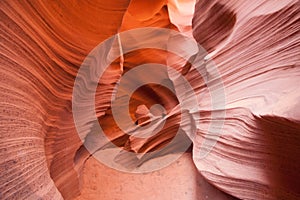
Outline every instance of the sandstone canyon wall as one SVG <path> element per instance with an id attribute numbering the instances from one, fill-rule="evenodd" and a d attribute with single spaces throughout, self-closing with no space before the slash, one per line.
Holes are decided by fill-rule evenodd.
<path id="1" fill-rule="evenodd" d="M 205 1 L 183 0 L 151 0 L 44 1 L 16 1 L 2 0 L 0 4 L 0 50 L 1 55 L 0 64 L 0 199 L 100 199 L 131 199 L 251 199 L 300 199 L 300 194 L 300 86 L 300 5 L 298 0 L 254 0 L 217 0 Z M 127 167 L 142 167 L 145 163 L 154 162 L 172 154 L 184 154 L 178 161 L 157 172 L 135 175 L 110 169 L 97 161 L 94 157 L 99 149 L 111 149 L 110 145 L 100 143 L 93 152 L 87 147 L 93 128 L 92 122 L 82 127 L 87 133 L 78 133 L 74 117 L 73 91 L 80 67 L 92 50 L 107 39 L 113 36 L 121 51 L 135 45 L 135 38 L 122 38 L 122 32 L 148 27 L 178 32 L 180 37 L 173 39 L 169 37 L 139 41 L 167 47 L 163 50 L 147 48 L 134 50 L 114 59 L 97 82 L 94 106 L 97 120 L 112 143 L 126 152 L 142 153 L 142 157 L 125 157 L 121 152 L 116 159 Z M 149 122 L 149 113 L 166 119 L 162 130 L 156 135 L 146 138 L 140 138 L 124 133 L 114 120 L 111 102 L 112 95 L 120 77 L 138 66 L 147 63 L 157 63 L 170 66 L 189 82 L 193 90 L 182 90 L 176 74 L 169 70 L 153 70 L 133 79 L 141 82 L 149 77 L 168 77 L 164 84 L 172 89 L 155 84 L 149 84 L 138 89 L 130 98 L 129 115 L 137 125 L 146 126 Z M 191 65 L 200 59 L 204 78 Z M 198 48 L 186 44 L 193 40 L 205 50 L 201 55 Z M 106 57 L 116 50 L 112 44 L 105 47 Z M 168 52 L 168 48 L 177 48 L 183 53 L 179 56 Z M 150 110 L 151 105 L 161 104 L 165 109 Z M 213 147 L 205 157 L 201 157 L 203 149 L 209 148 Z M 171 143 L 177 132 L 181 135 L 177 142 Z M 163 148 L 159 155 L 146 156 Z M 180 141 L 190 142 L 187 149 L 179 148 L 186 143 Z M 188 59 L 184 59 L 185 52 L 192 52 Z M 196 97 L 197 105 L 192 103 L 192 95 Z M 179 105 L 184 105 L 185 110 L 180 110 Z M 211 132 L 211 127 L 221 125 Z"/>

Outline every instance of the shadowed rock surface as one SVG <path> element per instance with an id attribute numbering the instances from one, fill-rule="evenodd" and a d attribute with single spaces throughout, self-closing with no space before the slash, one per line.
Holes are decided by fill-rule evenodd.
<path id="1" fill-rule="evenodd" d="M 297 0 L 277 1 L 258 0 L 254 1 L 222 0 L 205 1 L 177 0 L 161 0 L 141 1 L 137 0 L 89 1 L 7 1 L 0 1 L 0 54 L 0 199 L 143 199 L 235 199 L 299 199 L 300 137 L 300 87 L 300 4 Z M 146 174 L 128 174 L 111 169 L 98 162 L 86 149 L 77 132 L 72 113 L 72 95 L 74 83 L 79 68 L 88 54 L 101 42 L 120 32 L 142 27 L 152 27 L 172 29 L 194 39 L 209 53 L 205 58 L 213 60 L 222 77 L 216 78 L 209 61 L 203 64 L 208 82 L 191 67 L 192 55 L 189 61 L 165 51 L 146 49 L 131 52 L 113 61 L 99 80 L 95 100 L 96 115 L 107 137 L 116 145 L 127 151 L 147 153 L 159 149 L 171 140 L 179 128 L 183 139 L 189 137 L 193 145 L 178 161 L 163 169 Z M 121 131 L 113 119 L 110 105 L 114 87 L 121 76 L 137 66 L 149 62 L 171 65 L 188 80 L 200 100 L 197 110 L 186 118 L 185 126 L 179 127 L 180 117 L 187 115 L 176 110 L 179 103 L 178 96 L 185 91 L 176 91 L 176 79 L 166 72 L 170 79 L 166 81 L 175 91 L 151 84 L 137 90 L 130 99 L 129 111 L 131 119 L 139 125 L 147 125 L 149 113 L 167 118 L 166 124 L 158 135 L 145 139 L 130 136 Z M 214 122 L 224 120 L 216 117 L 221 113 L 227 113 L 218 142 L 206 158 L 200 158 L 203 141 L 212 137 L 208 127 Z M 226 106 L 222 109 L 214 109 L 211 99 L 212 88 L 218 87 L 217 79 L 222 80 L 226 98 Z M 157 157 L 132 158 L 132 163 L 123 164 L 129 167 L 158 161 L 180 145 L 176 143 Z M 194 137 L 188 127 L 194 120 L 200 124 Z M 166 45 L 176 44 L 184 49 L 185 40 L 165 41 Z M 150 107 L 155 104 L 163 105 L 167 113 L 158 110 L 150 112 Z M 99 145 L 100 149 L 111 150 L 111 145 Z M 163 76 L 155 71 L 147 76 Z M 95 131 L 90 122 L 87 132 Z M 122 163 L 122 154 L 118 159 Z M 146 77 L 135 77 L 142 80 Z"/>

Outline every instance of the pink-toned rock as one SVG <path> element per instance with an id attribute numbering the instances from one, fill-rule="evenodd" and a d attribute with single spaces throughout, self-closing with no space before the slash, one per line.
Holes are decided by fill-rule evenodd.
<path id="1" fill-rule="evenodd" d="M 297 169 L 300 165 L 300 150 L 299 111 L 298 107 L 300 98 L 299 87 L 300 65 L 300 39 L 299 2 L 291 1 L 269 4 L 266 0 L 255 3 L 248 1 L 240 2 L 236 1 L 203 3 L 205 1 L 199 1 L 195 10 L 195 16 L 193 21 L 194 35 L 198 42 L 212 49 L 210 55 L 218 67 L 222 76 L 226 97 L 226 117 L 220 140 L 206 159 L 201 159 L 197 156 L 203 140 L 206 136 L 205 124 L 209 125 L 209 116 L 202 115 L 203 130 L 199 131 L 198 136 L 194 142 L 194 161 L 201 174 L 220 189 L 242 199 L 298 199 L 300 194 L 299 186 L 299 173 Z M 206 33 L 203 29 L 203 25 L 211 23 L 219 17 L 228 20 L 220 26 L 208 26 Z M 222 11 L 210 18 L 203 12 L 205 7 L 208 13 L 219 7 Z M 209 100 L 209 93 L 203 90 L 204 96 L 203 100 Z M 203 108 L 209 107 L 210 102 L 201 101 Z M 234 21 L 230 20 L 229 16 L 235 16 Z M 198 33 L 202 36 L 197 39 Z M 215 31 L 214 35 L 209 35 Z"/>
<path id="2" fill-rule="evenodd" d="M 288 199 L 299 199 L 300 137 L 299 85 L 300 73 L 300 6 L 298 0 L 276 1 L 259 0 L 255 1 L 219 0 L 207 1 L 181 0 L 158 0 L 144 1 L 132 0 L 100 1 L 22 2 L 0 1 L 1 64 L 0 72 L 0 199 L 181 199 Z M 146 155 L 133 157 L 130 164 L 120 153 L 116 159 L 126 167 L 143 166 L 150 162 L 158 162 L 183 143 L 177 142 L 158 157 L 147 157 L 146 153 L 161 149 L 173 139 L 178 131 L 183 141 L 192 140 L 193 145 L 190 149 L 174 152 L 183 155 L 178 161 L 163 169 L 146 174 L 130 174 L 113 170 L 95 160 L 94 156 L 100 148 L 110 151 L 113 144 L 105 144 L 101 141 L 93 141 L 97 148 L 92 152 L 86 150 L 85 142 L 93 139 L 90 133 L 93 129 L 92 122 L 86 125 L 86 132 L 77 134 L 72 111 L 72 94 L 75 79 L 79 68 L 90 51 L 103 41 L 116 33 L 142 27 L 165 28 L 178 31 L 195 40 L 208 52 L 201 66 L 207 75 L 203 78 L 191 67 L 193 56 L 188 61 L 164 50 L 144 49 L 131 52 L 116 59 L 107 69 L 100 79 L 95 98 L 96 116 L 108 139 L 123 150 Z M 167 83 L 174 91 L 154 84 L 139 88 L 130 98 L 129 115 L 137 125 L 146 126 L 153 116 L 167 117 L 166 123 L 160 133 L 145 139 L 124 133 L 114 120 L 111 108 L 112 93 L 120 77 L 139 65 L 152 62 L 171 66 L 188 80 L 200 100 L 199 105 L 192 105 L 190 98 L 185 102 L 190 109 L 180 113 L 180 94 L 190 95 L 191 91 L 177 90 L 178 80 L 170 71 L 153 71 L 146 76 L 169 76 Z M 225 120 L 217 143 L 205 159 L 200 156 L 204 141 L 212 136 L 208 127 L 215 122 Z M 227 105 L 221 109 L 214 109 L 212 99 L 212 88 L 218 89 L 217 80 L 222 81 Z M 163 43 L 170 48 L 175 46 L 185 52 L 187 39 L 172 40 L 168 38 Z M 209 58 L 212 58 L 222 77 L 216 78 Z M 158 110 L 150 113 L 150 107 L 156 104 L 162 104 L 166 112 Z M 180 126 L 180 117 L 184 118 L 183 127 Z M 134 80 L 143 80 L 148 77 L 142 76 Z M 226 113 L 225 119 L 216 117 Z M 192 55 L 199 50 L 191 48 Z M 86 133 L 85 141 L 79 137 Z M 191 134 L 197 128 L 196 135 Z"/>

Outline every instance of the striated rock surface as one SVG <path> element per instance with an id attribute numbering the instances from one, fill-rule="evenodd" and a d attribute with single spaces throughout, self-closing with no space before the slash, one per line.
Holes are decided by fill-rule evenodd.
<path id="1" fill-rule="evenodd" d="M 1 199 L 72 199 L 80 194 L 79 183 L 79 175 L 74 166 L 74 159 L 77 149 L 81 146 L 81 142 L 77 134 L 72 117 L 71 102 L 74 81 L 78 68 L 92 48 L 108 37 L 116 33 L 121 23 L 124 14 L 130 1 L 114 1 L 82 2 L 66 1 L 62 2 L 34 1 L 25 2 L 9 1 L 1 1 L 1 8 L 1 152 Z"/>
<path id="2" fill-rule="evenodd" d="M 300 199 L 300 172 L 300 113 L 299 109 L 300 95 L 299 85 L 300 75 L 300 5 L 298 0 L 278 1 L 259 0 L 255 1 L 220 0 L 206 1 L 184 0 L 155 0 L 151 1 L 127 0 L 99 1 L 23 1 L 0 1 L 1 34 L 0 51 L 1 55 L 0 64 L 0 199 L 113 199 L 140 199 L 143 194 L 146 199 L 234 199 Z M 98 150 L 91 152 L 86 149 L 85 142 L 90 140 L 93 129 L 92 123 L 86 125 L 86 133 L 77 133 L 72 111 L 72 96 L 74 83 L 79 68 L 88 54 L 100 43 L 117 33 L 142 27 L 166 28 L 180 32 L 187 38 L 194 39 L 208 52 L 201 65 L 207 76 L 202 77 L 190 65 L 196 58 L 192 54 L 189 61 L 164 50 L 145 49 L 137 50 L 121 56 L 112 62 L 99 80 L 95 98 L 95 108 L 98 121 L 111 142 L 125 151 L 147 153 L 161 149 L 173 139 L 179 129 L 183 141 L 192 140 L 192 160 L 186 152 L 178 161 L 160 171 L 137 175 L 122 173 L 106 167 L 95 160 L 93 156 Z M 112 117 L 111 101 L 114 88 L 122 75 L 139 65 L 148 63 L 168 64 L 189 81 L 199 101 L 199 105 L 192 105 L 189 97 L 186 104 L 197 109 L 182 112 L 178 109 L 182 94 L 191 95 L 190 91 L 177 90 L 178 78 L 169 71 L 153 71 L 146 76 L 166 76 L 170 78 L 165 82 L 172 90 L 153 84 L 139 88 L 130 98 L 129 115 L 138 126 L 147 126 L 151 117 L 159 116 L 168 119 L 159 134 L 143 139 L 124 133 Z M 130 161 L 120 153 L 116 159 L 127 167 L 143 166 L 150 162 L 160 161 L 165 156 L 173 153 L 181 143 L 176 143 L 157 157 L 133 157 Z M 226 106 L 222 108 L 212 105 L 219 100 L 212 100 L 213 90 L 219 88 L 221 80 L 226 99 Z M 177 46 L 181 49 L 189 49 L 184 38 L 174 40 L 168 39 L 162 43 L 168 47 Z M 206 148 L 204 141 L 216 139 L 216 134 L 218 141 L 206 157 L 201 157 L 201 151 Z M 219 121 L 225 121 L 218 133 L 210 132 L 209 126 Z M 162 105 L 165 111 L 149 108 L 156 104 Z M 112 146 L 100 144 L 96 147 L 111 150 Z M 221 77 L 216 77 L 212 61 L 218 69 Z M 128 45 L 121 37 L 121 49 Z M 180 127 L 180 116 L 185 119 L 184 126 Z M 148 77 L 134 77 L 141 81 Z M 186 149 L 181 149 L 175 153 L 183 153 Z M 194 55 L 200 49 L 192 50 Z M 82 134 L 87 138 L 81 141 Z M 128 180 L 129 185 L 122 183 Z M 191 133 L 196 128 L 196 134 Z"/>
<path id="3" fill-rule="evenodd" d="M 202 175 L 219 188 L 233 195 L 243 199 L 295 199 L 299 198 L 299 173 L 297 169 L 300 165 L 299 155 L 300 151 L 299 111 L 298 107 L 300 98 L 299 87 L 300 63 L 299 2 L 289 1 L 275 5 L 263 1 L 258 3 L 230 1 L 225 3 L 216 2 L 209 5 L 199 1 L 196 7 L 193 23 L 194 35 L 198 42 L 212 49 L 211 56 L 217 64 L 222 76 L 226 97 L 226 118 L 221 137 L 211 153 L 203 160 L 197 159 L 197 148 L 204 136 L 205 130 L 198 132 L 199 137 L 194 142 L 194 157 L 195 163 Z M 211 37 L 197 39 L 197 33 L 207 24 L 217 19 L 217 17 L 198 20 L 197 13 L 203 16 L 203 6 L 212 11 L 218 7 L 225 16 L 235 16 L 216 28 L 210 25 L 206 34 L 216 31 L 216 34 Z M 213 36 L 219 39 L 221 34 L 224 38 L 220 44 L 214 44 Z"/>

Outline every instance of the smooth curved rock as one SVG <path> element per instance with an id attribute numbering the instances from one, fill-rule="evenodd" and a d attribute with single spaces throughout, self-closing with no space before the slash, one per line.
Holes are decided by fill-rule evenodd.
<path id="1" fill-rule="evenodd" d="M 132 185 L 137 184 L 145 177 L 145 184 L 154 184 L 159 192 L 174 193 L 172 198 L 203 199 L 207 197 L 215 199 L 295 199 L 299 198 L 300 138 L 299 84 L 300 76 L 300 6 L 298 0 L 276 1 L 259 0 L 255 1 L 219 0 L 207 1 L 181 0 L 155 0 L 151 1 L 125 0 L 109 1 L 53 1 L 29 2 L 0 1 L 0 50 L 1 55 L 0 76 L 0 199 L 89 199 L 101 194 L 103 198 L 140 198 L 141 194 L 152 193 L 146 186 L 140 187 L 144 193 L 135 192 L 134 187 L 123 186 L 132 192 L 124 196 L 112 189 L 113 195 L 109 195 L 110 185 L 122 185 L 117 182 L 129 178 Z M 167 51 L 151 49 L 140 49 L 121 56 L 113 61 L 99 80 L 95 98 L 97 120 L 87 124 L 85 133 L 77 133 L 72 111 L 72 96 L 74 84 L 79 68 L 88 54 L 100 43 L 117 33 L 143 27 L 165 28 L 181 32 L 186 38 L 195 39 L 209 54 L 201 54 L 201 59 L 196 56 L 200 49 L 192 49 L 191 57 L 186 60 Z M 185 103 L 192 109 L 179 112 L 180 95 L 192 96 L 190 91 L 177 90 L 179 79 L 170 71 L 159 72 L 153 71 L 147 76 L 165 76 L 170 77 L 164 82 L 171 90 L 156 84 L 149 84 L 138 89 L 130 98 L 129 113 L 136 126 L 147 126 L 152 116 L 167 118 L 165 125 L 160 133 L 149 138 L 138 138 L 123 132 L 113 118 L 111 106 L 114 89 L 122 75 L 139 65 L 151 62 L 171 66 L 189 81 L 199 100 L 199 105 L 193 105 L 189 97 Z M 155 161 L 163 161 L 164 156 L 179 153 L 184 155 L 179 161 L 160 171 L 143 176 L 130 175 L 106 168 L 93 159 L 100 148 L 109 151 L 117 146 L 123 150 L 116 157 L 116 161 L 129 168 L 141 167 Z M 164 148 L 174 137 L 179 129 L 181 141 L 192 142 L 193 161 L 182 149 L 176 151 L 182 142 L 175 143 L 161 154 L 154 156 L 146 154 Z M 205 145 L 205 140 L 216 139 L 208 127 L 215 122 L 224 120 L 224 125 L 218 133 L 218 141 L 205 159 L 199 156 Z M 220 80 L 226 96 L 226 106 L 221 109 L 214 107 L 213 90 L 219 87 Z M 182 50 L 189 49 L 188 39 L 167 37 L 163 43 L 171 49 L 175 46 Z M 99 131 L 92 125 L 99 122 L 111 144 L 105 144 L 95 140 L 91 133 Z M 204 76 L 200 76 L 190 63 L 199 58 Z M 122 152 L 145 153 L 144 157 L 135 156 L 129 159 Z M 94 142 L 97 148 L 92 152 L 88 151 L 85 145 L 88 141 Z M 149 109 L 154 104 L 162 104 L 166 113 L 159 109 Z M 222 77 L 216 77 L 212 66 L 216 66 Z M 99 189 L 98 180 L 109 183 Z M 127 45 L 121 37 L 120 51 Z M 159 173 L 161 185 L 154 180 Z M 177 168 L 181 175 L 174 181 Z M 177 182 L 176 186 L 168 188 L 164 186 Z M 89 181 L 91 175 L 101 176 L 101 180 L 94 177 Z M 80 139 L 82 134 L 86 134 L 85 142 Z M 114 178 L 104 177 L 105 173 L 111 174 Z M 180 117 L 185 118 L 181 128 Z M 147 196 L 148 200 L 160 197 Z M 187 194 L 179 193 L 189 188 Z M 147 78 L 136 77 L 135 81 Z M 225 119 L 216 117 L 225 114 Z M 114 49 L 107 48 L 108 53 Z M 190 173 L 184 174 L 189 169 Z M 193 179 L 185 184 L 188 179 Z"/>
<path id="2" fill-rule="evenodd" d="M 205 128 L 198 133 L 199 137 L 194 142 L 194 161 L 201 174 L 220 189 L 242 199 L 298 199 L 300 190 L 294 187 L 298 185 L 299 175 L 296 169 L 300 167 L 299 151 L 299 123 L 300 119 L 298 106 L 300 98 L 298 85 L 300 72 L 299 67 L 300 48 L 299 43 L 300 39 L 299 20 L 299 2 L 290 1 L 275 6 L 264 2 L 254 12 L 243 10 L 243 6 L 249 5 L 247 0 L 244 4 L 233 1 L 229 1 L 222 6 L 236 14 L 236 21 L 229 36 L 226 26 L 217 33 L 227 35 L 222 45 L 214 45 L 214 39 L 211 43 L 201 40 L 196 40 L 201 44 L 215 46 L 214 50 L 210 55 L 218 66 L 221 73 L 226 93 L 226 118 L 221 137 L 219 141 L 207 158 L 199 159 L 197 155 L 203 138 L 208 137 Z M 195 37 L 204 22 L 198 20 L 202 15 L 203 6 L 214 7 L 220 3 L 205 5 L 199 1 L 196 7 L 193 23 Z M 209 114 L 203 114 L 202 124 L 209 124 Z M 210 108 L 210 101 L 206 103 L 202 102 L 204 107 Z M 208 32 L 213 32 L 213 27 L 209 26 Z M 207 91 L 204 99 L 210 99 Z M 227 16 L 226 10 L 223 15 Z M 196 16 L 199 11 L 200 16 Z"/>

